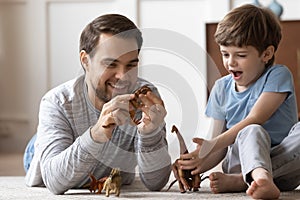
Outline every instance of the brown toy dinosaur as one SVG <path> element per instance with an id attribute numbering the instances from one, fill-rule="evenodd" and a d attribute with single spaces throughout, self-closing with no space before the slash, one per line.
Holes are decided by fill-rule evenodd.
<path id="1" fill-rule="evenodd" d="M 192 188 L 194 192 L 200 190 L 197 188 L 200 188 L 201 178 L 199 174 L 195 175 L 193 175 L 191 174 L 191 170 L 183 170 L 179 168 L 177 162 L 178 162 L 178 158 L 172 166 L 173 173 L 176 179 L 172 182 L 171 183 L 167 190 L 168 191 L 177 180 L 179 183 L 179 188 L 181 193 L 185 193 L 186 191 L 185 187 L 186 189 L 187 187 L 190 192 Z M 181 134 L 175 125 L 173 125 L 172 128 L 171 133 L 175 132 L 179 141 L 180 147 L 180 154 L 184 154 L 188 153 L 188 151 L 184 140 Z"/>
<path id="2" fill-rule="evenodd" d="M 90 173 L 89 176 L 91 180 L 91 182 L 89 184 L 89 189 L 91 193 L 94 193 L 101 194 L 102 188 L 103 190 L 104 183 L 108 177 L 104 177 L 98 180 Z"/>
<path id="3" fill-rule="evenodd" d="M 140 94 L 147 94 L 148 91 L 152 91 L 151 90 L 148 86 L 145 85 L 143 86 L 134 92 L 134 97 L 133 99 L 129 101 L 130 105 L 129 113 L 130 117 L 135 124 L 138 125 L 140 123 L 140 119 L 137 119 L 135 115 L 136 115 L 137 111 L 140 110 L 143 105 L 143 104 L 139 97 Z M 112 125 L 115 125 L 115 123 L 111 123 L 101 126 L 104 128 L 108 128 Z"/>
<path id="4" fill-rule="evenodd" d="M 108 178 L 105 180 L 103 188 L 106 192 L 106 197 L 109 197 L 110 193 L 115 193 L 115 197 L 116 196 L 118 197 L 120 194 L 121 183 L 121 179 L 120 170 L 116 168 L 113 168 Z"/>
<path id="5" fill-rule="evenodd" d="M 143 104 L 139 97 L 140 94 L 145 94 L 143 95 L 147 94 L 148 91 L 152 91 L 151 90 L 148 86 L 145 85 L 143 86 L 134 92 L 135 97 L 131 100 L 130 101 L 131 106 L 132 104 L 133 109 L 130 109 L 129 113 L 131 118 L 136 125 L 137 125 L 141 122 L 140 121 L 139 119 L 135 119 L 135 115 L 138 110 L 143 106 Z"/>

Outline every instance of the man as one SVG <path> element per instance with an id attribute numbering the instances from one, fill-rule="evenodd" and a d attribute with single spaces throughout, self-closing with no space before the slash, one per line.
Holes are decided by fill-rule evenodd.
<path id="1" fill-rule="evenodd" d="M 167 147 L 164 117 L 166 113 L 163 103 L 159 96 L 157 89 L 150 83 L 138 77 L 138 57 L 143 41 L 141 33 L 132 21 L 121 15 L 111 14 L 98 17 L 85 27 L 80 37 L 80 61 L 85 72 L 83 76 L 67 82 L 49 91 L 42 99 L 39 114 L 39 122 L 36 140 L 34 144 L 34 155 L 26 175 L 26 185 L 31 186 L 38 186 L 45 185 L 53 194 L 61 194 L 72 188 L 80 188 L 89 181 L 88 173 L 92 173 L 97 179 L 109 175 L 112 168 L 121 168 L 122 184 L 130 184 L 135 178 L 135 167 L 138 166 L 140 177 L 142 181 L 149 190 L 161 190 L 168 181 L 171 169 L 171 161 Z M 140 117 L 140 122 L 137 126 L 131 118 L 129 113 L 130 107 L 129 101 L 134 98 L 133 92 L 144 85 L 150 87 L 152 91 L 138 97 L 142 100 L 142 109 L 135 115 Z M 32 149 L 32 140 L 26 149 Z M 23 157 L 27 158 L 28 152 Z"/>

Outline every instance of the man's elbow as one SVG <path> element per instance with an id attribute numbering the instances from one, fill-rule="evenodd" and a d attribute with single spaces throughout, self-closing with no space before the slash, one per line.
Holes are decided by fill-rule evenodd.
<path id="1" fill-rule="evenodd" d="M 168 182 L 169 179 L 167 178 L 165 179 L 164 179 L 159 182 L 158 181 L 155 185 L 151 184 L 153 185 L 149 185 L 145 184 L 146 188 L 151 191 L 161 191 L 165 186 Z"/>
<path id="2" fill-rule="evenodd" d="M 171 171 L 171 166 L 166 166 L 162 171 L 164 172 L 163 175 L 160 173 L 156 174 L 156 178 L 152 179 L 152 181 L 146 182 L 144 180 L 144 184 L 147 189 L 151 191 L 160 191 L 165 187 L 169 180 L 170 175 L 172 170 Z M 156 181 L 153 181 L 154 180 Z"/>
<path id="3" fill-rule="evenodd" d="M 57 195 L 61 195 L 65 193 L 68 189 L 66 189 L 62 187 L 60 187 L 56 185 L 57 186 L 46 185 L 46 187 L 52 194 Z"/>
<path id="4" fill-rule="evenodd" d="M 52 193 L 56 195 L 61 195 L 65 193 L 69 188 L 67 188 L 62 184 L 58 182 L 58 180 L 53 177 L 49 178 L 43 178 L 43 180 L 47 189 Z"/>

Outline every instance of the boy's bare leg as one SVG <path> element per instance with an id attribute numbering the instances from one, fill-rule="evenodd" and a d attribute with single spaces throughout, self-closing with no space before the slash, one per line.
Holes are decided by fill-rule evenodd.
<path id="1" fill-rule="evenodd" d="M 247 190 L 246 193 L 250 196 L 255 199 L 278 199 L 280 195 L 280 191 L 274 183 L 273 180 L 273 178 L 269 172 L 263 168 L 256 168 L 251 173 L 253 180 L 250 186 Z"/>
<path id="2" fill-rule="evenodd" d="M 210 183 L 210 187 L 212 192 L 215 193 L 237 192 L 247 191 L 246 190 L 248 186 L 246 184 L 243 179 L 242 174 L 225 174 L 221 172 L 214 172 L 209 175 Z"/>

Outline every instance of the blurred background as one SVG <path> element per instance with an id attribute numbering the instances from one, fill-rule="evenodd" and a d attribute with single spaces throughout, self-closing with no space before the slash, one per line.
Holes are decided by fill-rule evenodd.
<path id="1" fill-rule="evenodd" d="M 166 120 L 168 132 L 167 138 L 170 145 L 169 150 L 173 160 L 179 156 L 179 145 L 177 139 L 169 133 L 172 125 L 176 124 L 184 136 L 189 148 L 194 148 L 190 140 L 194 137 L 210 137 L 207 133 L 210 122 L 204 115 L 204 109 L 209 91 L 215 79 L 222 75 L 219 53 L 211 40 L 216 23 L 223 18 L 230 9 L 245 3 L 259 3 L 263 6 L 274 8 L 274 12 L 284 10 L 280 18 L 283 23 L 293 22 L 291 26 L 299 31 L 300 23 L 300 0 L 262 0 L 258 1 L 246 0 L 0 0 L 0 163 L 0 175 L 24 175 L 22 164 L 22 155 L 26 145 L 36 130 L 38 119 L 38 110 L 41 97 L 50 89 L 82 73 L 78 55 L 79 37 L 83 27 L 97 16 L 108 13 L 117 13 L 125 15 L 137 24 L 143 31 L 145 42 L 145 47 L 141 53 L 140 76 L 154 82 L 157 86 L 164 100 L 168 113 Z M 296 80 L 300 80 L 300 51 L 299 43 L 291 43 L 295 46 L 293 51 L 286 50 L 288 55 L 296 59 L 295 64 L 290 64 Z M 289 33 L 299 36 L 300 32 L 292 31 L 286 32 L 286 38 L 290 38 Z M 290 60 L 286 58 L 283 62 Z M 207 50 L 210 54 L 206 54 Z"/>

